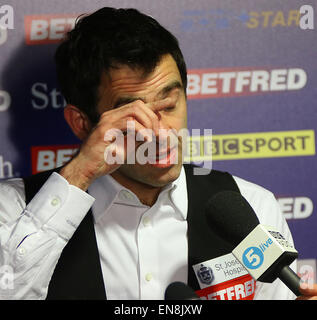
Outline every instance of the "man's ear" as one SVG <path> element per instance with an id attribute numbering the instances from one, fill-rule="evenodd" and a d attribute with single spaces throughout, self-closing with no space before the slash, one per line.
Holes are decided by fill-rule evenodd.
<path id="1" fill-rule="evenodd" d="M 75 135 L 81 140 L 84 140 L 89 134 L 91 130 L 92 126 L 90 121 L 85 113 L 73 105 L 67 104 L 67 105 L 64 109 L 64 117 L 66 121 Z"/>

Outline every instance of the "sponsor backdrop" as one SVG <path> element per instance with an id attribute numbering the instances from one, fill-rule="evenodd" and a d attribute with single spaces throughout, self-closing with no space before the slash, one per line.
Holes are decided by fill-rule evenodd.
<path id="1" fill-rule="evenodd" d="M 78 143 L 63 119 L 64 100 L 57 86 L 53 57 L 56 46 L 65 31 L 71 28 L 79 14 L 91 12 L 103 6 L 134 7 L 155 17 L 178 37 L 187 62 L 188 70 L 188 96 L 189 130 L 196 129 L 198 137 L 193 138 L 188 160 L 209 160 L 213 157 L 212 168 L 226 171 L 261 185 L 274 193 L 288 222 L 300 255 L 299 272 L 311 278 L 316 276 L 317 241 L 316 232 L 317 219 L 315 207 L 317 203 L 317 166 L 315 150 L 315 131 L 317 127 L 316 101 L 317 97 L 316 31 L 308 14 L 309 8 L 317 10 L 317 2 L 313 0 L 266 0 L 230 0 L 159 0 L 100 1 L 94 0 L 9 0 L 0 2 L 0 179 L 24 176 L 60 165 L 69 159 L 78 147 Z M 212 129 L 213 139 L 203 139 L 204 129 Z M 305 11 L 300 10 L 302 5 L 311 6 Z"/>

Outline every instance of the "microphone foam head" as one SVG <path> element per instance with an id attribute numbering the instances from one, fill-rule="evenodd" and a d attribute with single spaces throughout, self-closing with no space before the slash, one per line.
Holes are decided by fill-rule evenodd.
<path id="1" fill-rule="evenodd" d="M 198 300 L 200 299 L 193 289 L 192 290 L 189 286 L 182 282 L 172 282 L 167 288 L 165 292 L 165 300 Z"/>
<path id="2" fill-rule="evenodd" d="M 236 246 L 260 223 L 253 209 L 244 197 L 240 193 L 233 191 L 224 191 L 216 194 L 206 203 L 205 212 L 207 223 L 211 230 L 220 237 L 232 245 Z"/>

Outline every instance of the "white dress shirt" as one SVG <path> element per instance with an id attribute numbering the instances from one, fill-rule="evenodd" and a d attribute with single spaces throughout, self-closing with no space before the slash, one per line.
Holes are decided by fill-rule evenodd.
<path id="1" fill-rule="evenodd" d="M 0 280 L 0 299 L 45 299 L 49 282 L 62 250 L 87 212 L 92 207 L 95 229 L 107 299 L 163 299 L 166 287 L 173 281 L 187 282 L 187 264 L 188 258 L 187 235 L 187 195 L 185 171 L 182 169 L 180 176 L 162 190 L 155 204 L 151 207 L 143 205 L 133 192 L 123 187 L 110 176 L 105 176 L 98 179 L 89 187 L 89 194 L 71 185 L 57 173 L 53 173 L 26 208 L 23 179 L 14 179 L 0 183 L 0 278 L 6 271 L 8 275 Z M 279 206 L 272 193 L 261 187 L 234 176 L 242 195 L 246 198 L 257 214 L 261 223 L 274 226 L 292 243 L 292 239 L 288 226 L 280 211 Z M 272 284 L 256 283 L 255 299 L 291 299 L 295 297 L 291 292 L 279 279 Z M 295 269 L 295 263 L 291 266 Z"/>
<path id="2" fill-rule="evenodd" d="M 174 281 L 187 282 L 187 242 L 186 238 L 187 228 L 187 203 L 182 196 L 187 193 L 185 173 L 183 169 L 178 179 L 163 188 L 155 204 L 151 207 L 143 205 L 137 197 L 129 190 L 123 187 L 109 175 L 98 179 L 89 189 L 89 193 L 96 199 L 92 208 L 94 217 L 97 242 L 100 255 L 102 271 L 108 299 L 163 299 L 165 290 L 170 283 Z M 106 194 L 104 190 L 110 190 Z"/>

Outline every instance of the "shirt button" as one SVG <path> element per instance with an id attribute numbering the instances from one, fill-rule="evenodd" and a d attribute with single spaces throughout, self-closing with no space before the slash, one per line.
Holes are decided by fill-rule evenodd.
<path id="1" fill-rule="evenodd" d="M 23 254 L 24 256 L 26 252 L 25 248 L 22 247 L 21 246 L 18 250 L 19 255 L 23 256 Z"/>
<path id="2" fill-rule="evenodd" d="M 133 200 L 133 195 L 128 191 L 123 190 L 122 193 L 122 195 L 124 199 Z"/>
<path id="3" fill-rule="evenodd" d="M 60 199 L 56 197 L 51 200 L 51 205 L 54 206 L 54 207 L 59 205 L 60 203 Z"/>
<path id="4" fill-rule="evenodd" d="M 150 225 L 150 218 L 146 216 L 147 217 L 144 217 L 142 221 L 143 221 L 143 224 L 145 227 Z"/>
<path id="5" fill-rule="evenodd" d="M 151 280 L 153 277 L 152 273 L 147 273 L 145 276 L 146 281 L 149 281 L 147 282 L 151 281 Z"/>

